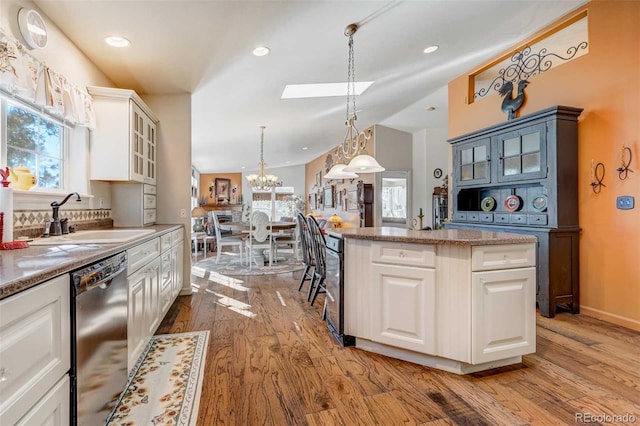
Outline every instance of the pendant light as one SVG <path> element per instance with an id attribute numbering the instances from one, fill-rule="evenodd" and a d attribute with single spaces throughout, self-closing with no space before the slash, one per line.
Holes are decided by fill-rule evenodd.
<path id="1" fill-rule="evenodd" d="M 260 171 L 259 175 L 254 174 L 248 175 L 246 177 L 248 181 L 249 185 L 251 185 L 253 191 L 271 191 L 272 188 L 278 186 L 278 177 L 274 175 L 265 175 L 265 164 L 263 156 L 264 136 L 264 132 L 265 126 L 261 126 L 261 140 L 260 163 L 259 162 Z"/>
<path id="2" fill-rule="evenodd" d="M 344 33 L 349 39 L 347 94 L 346 120 L 345 124 L 347 127 L 344 140 L 342 144 L 338 146 L 336 153 L 339 159 L 343 158 L 351 161 L 339 172 L 364 173 L 369 173 L 380 172 L 386 170 L 371 156 L 363 153 L 366 147 L 366 143 L 370 138 L 357 130 L 355 123 L 357 119 L 356 108 L 355 73 L 354 48 L 353 36 L 357 31 L 359 27 L 355 22 L 346 27 Z M 350 114 L 350 103 L 352 107 L 352 114 Z"/>

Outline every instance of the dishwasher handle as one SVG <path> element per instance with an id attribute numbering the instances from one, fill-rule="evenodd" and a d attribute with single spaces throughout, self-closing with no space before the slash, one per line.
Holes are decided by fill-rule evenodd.
<path id="1" fill-rule="evenodd" d="M 104 289 L 108 288 L 111 282 L 116 276 L 125 272 L 127 268 L 127 255 L 125 251 L 109 258 L 97 262 L 80 270 L 71 273 L 71 280 L 73 285 L 75 297 L 85 292 L 100 287 Z"/>
<path id="2" fill-rule="evenodd" d="M 115 277 L 121 273 L 124 272 L 127 266 L 126 263 L 116 271 L 96 282 L 90 283 L 85 284 L 85 291 L 89 291 L 96 287 L 99 287 L 103 289 L 107 289 Z"/>

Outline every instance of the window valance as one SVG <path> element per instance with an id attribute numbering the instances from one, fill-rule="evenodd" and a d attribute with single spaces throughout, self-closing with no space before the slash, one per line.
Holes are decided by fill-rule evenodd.
<path id="1" fill-rule="evenodd" d="M 87 92 L 70 83 L 63 75 L 53 70 L 27 52 L 26 48 L 17 40 L 0 31 L 0 90 L 10 95 L 20 99 L 37 108 L 42 108 L 48 113 L 69 123 L 95 129 L 95 114 L 93 108 L 93 100 Z"/>

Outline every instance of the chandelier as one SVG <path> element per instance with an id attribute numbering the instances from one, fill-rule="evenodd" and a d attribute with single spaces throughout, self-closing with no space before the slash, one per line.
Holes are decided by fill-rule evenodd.
<path id="1" fill-rule="evenodd" d="M 261 140 L 260 163 L 259 162 L 260 171 L 259 175 L 255 174 L 247 175 L 246 177 L 250 186 L 251 186 L 253 191 L 271 191 L 272 188 L 278 186 L 277 176 L 273 175 L 266 175 L 264 170 L 265 164 L 263 156 L 264 134 L 265 126 L 261 126 Z"/>
<path id="2" fill-rule="evenodd" d="M 356 110 L 355 73 L 354 48 L 353 36 L 357 31 L 359 27 L 355 22 L 346 27 L 344 33 L 349 39 L 348 44 L 349 48 L 348 61 L 347 96 L 346 120 L 345 125 L 347 127 L 344 140 L 336 149 L 336 155 L 339 161 L 349 161 L 349 164 L 336 171 L 337 178 L 352 178 L 355 176 L 344 176 L 345 173 L 367 173 L 380 172 L 386 170 L 372 156 L 365 154 L 366 144 L 371 137 L 370 132 L 368 135 L 363 132 L 359 132 L 355 125 L 357 119 Z M 333 167 L 343 166 L 340 163 Z M 352 113 L 350 115 L 350 105 L 352 109 Z"/>

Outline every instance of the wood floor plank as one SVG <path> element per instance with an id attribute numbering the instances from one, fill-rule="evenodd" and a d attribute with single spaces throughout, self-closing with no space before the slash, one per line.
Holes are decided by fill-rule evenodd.
<path id="1" fill-rule="evenodd" d="M 261 276 L 233 277 L 212 273 L 201 268 L 192 277 L 194 295 L 178 297 L 158 329 L 159 334 L 209 329 L 210 335 L 197 425 L 382 425 L 412 424 L 421 425 L 555 425 L 575 423 L 576 414 L 587 409 L 595 415 L 633 413 L 640 418 L 640 333 L 580 315 L 559 314 L 553 319 L 537 317 L 537 353 L 525 356 L 521 364 L 465 376 L 459 376 L 356 349 L 339 347 L 321 319 L 323 296 L 311 307 L 306 300 L 306 292 L 297 292 L 299 273 Z"/>

